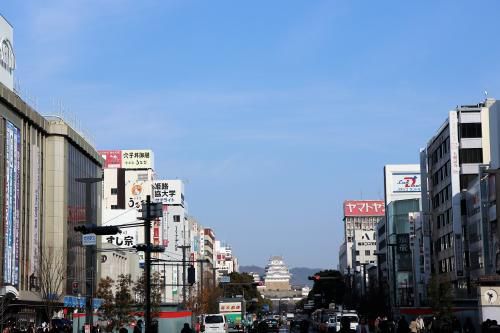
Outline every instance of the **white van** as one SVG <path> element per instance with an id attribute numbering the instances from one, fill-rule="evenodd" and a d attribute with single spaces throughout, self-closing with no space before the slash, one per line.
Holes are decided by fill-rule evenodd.
<path id="1" fill-rule="evenodd" d="M 205 333 L 228 333 L 228 324 L 226 319 L 224 315 L 220 314 L 208 314 L 203 316 L 202 326 L 201 327 L 201 331 Z"/>
<path id="2" fill-rule="evenodd" d="M 359 319 L 358 315 L 354 312 L 348 312 L 342 314 L 342 318 L 346 317 L 349 319 L 350 325 L 350 329 L 355 330 L 357 330 L 356 329 L 358 325 Z"/>

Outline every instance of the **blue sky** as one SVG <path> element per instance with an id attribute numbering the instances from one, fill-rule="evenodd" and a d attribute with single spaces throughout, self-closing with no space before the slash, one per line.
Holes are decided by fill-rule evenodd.
<path id="1" fill-rule="evenodd" d="M 500 51 L 498 17 L 500 1 L 292 1 L 192 1 L 66 0 L 26 1 L 2 0 L 0 11 L 15 27 L 14 45 L 17 58 L 16 76 L 24 95 L 30 97 L 42 114 L 52 114 L 54 101 L 60 101 L 92 135 L 98 149 L 121 148 L 150 148 L 155 151 L 156 169 L 165 178 L 188 179 L 186 196 L 192 213 L 202 224 L 215 228 L 217 237 L 230 243 L 243 264 L 264 265 L 270 255 L 281 254 L 291 266 L 336 267 L 338 260 L 338 248 L 343 238 L 342 203 L 344 199 L 377 199 L 383 196 L 382 169 L 384 164 L 418 162 L 418 151 L 443 121 L 448 110 L 460 104 L 473 104 L 483 100 L 485 89 L 492 98 L 500 95 Z"/>

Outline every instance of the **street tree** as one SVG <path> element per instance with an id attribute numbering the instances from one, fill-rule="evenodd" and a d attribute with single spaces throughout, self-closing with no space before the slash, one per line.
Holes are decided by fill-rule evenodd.
<path id="1" fill-rule="evenodd" d="M 451 283 L 444 281 L 440 282 L 438 277 L 436 275 L 432 275 L 429 282 L 428 287 L 428 296 L 431 307 L 433 312 L 436 317 L 442 320 L 451 320 L 452 314 L 452 304 Z"/>
<path id="2" fill-rule="evenodd" d="M 101 319 L 105 320 L 110 324 L 105 328 L 107 332 L 111 332 L 113 330 L 115 318 L 115 306 L 114 302 L 115 300 L 113 292 L 114 280 L 109 277 L 100 280 L 98 286 L 96 294 L 97 297 L 103 299 L 103 303 L 100 309 L 100 313 Z"/>
<path id="3" fill-rule="evenodd" d="M 115 293 L 115 308 L 114 312 L 117 326 L 120 327 L 129 324 L 133 318 L 131 314 L 133 301 L 131 289 L 132 285 L 132 280 L 130 274 L 122 274 L 118 276 L 118 279 L 115 285 L 116 290 Z"/>
<path id="4" fill-rule="evenodd" d="M 161 285 L 162 280 L 160 272 L 154 271 L 151 275 L 151 307 L 152 311 L 151 312 L 152 318 L 158 317 L 160 310 L 162 296 L 161 291 L 162 290 Z M 143 307 L 145 306 L 145 288 L 146 290 L 145 281 L 145 273 L 143 273 L 134 283 L 132 290 L 133 290 L 136 305 Z"/>
<path id="5" fill-rule="evenodd" d="M 43 304 L 43 307 L 46 320 L 50 320 L 53 315 L 55 309 L 59 306 L 64 290 L 64 284 L 66 273 L 66 267 L 64 261 L 63 251 L 52 247 L 48 247 L 43 250 L 40 259 L 37 275 L 39 279 L 39 285 L 38 292 Z"/>

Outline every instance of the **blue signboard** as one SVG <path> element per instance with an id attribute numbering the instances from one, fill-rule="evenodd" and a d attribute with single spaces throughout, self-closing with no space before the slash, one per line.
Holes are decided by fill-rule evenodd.
<path id="1" fill-rule="evenodd" d="M 86 297 L 80 296 L 82 297 L 70 296 L 64 296 L 64 305 L 65 307 L 76 308 L 85 308 L 86 304 Z M 94 298 L 92 304 L 93 309 L 98 309 L 103 305 L 104 301 L 103 299 L 98 298 Z"/>

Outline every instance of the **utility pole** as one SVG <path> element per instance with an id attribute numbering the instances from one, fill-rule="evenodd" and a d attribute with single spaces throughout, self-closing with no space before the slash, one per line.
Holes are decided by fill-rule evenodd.
<path id="1" fill-rule="evenodd" d="M 182 288 L 183 305 L 186 305 L 187 296 L 186 295 L 186 265 L 186 250 L 189 249 L 190 249 L 190 245 L 181 245 L 183 246 L 178 246 L 178 248 L 182 249 L 183 256 L 182 263 L 182 271 L 183 269 L 182 278 Z"/>
<path id="2" fill-rule="evenodd" d="M 136 250 L 144 252 L 145 256 L 145 261 L 144 265 L 145 273 L 145 309 L 144 314 L 145 328 L 145 332 L 149 333 L 152 331 L 151 326 L 151 252 L 164 252 L 165 248 L 162 246 L 153 246 L 151 243 L 151 221 L 162 216 L 163 212 L 161 203 L 151 203 L 151 195 L 146 195 L 146 201 L 143 203 L 141 220 L 144 220 L 144 230 L 145 244 L 138 244 L 135 246 Z"/>
<path id="3" fill-rule="evenodd" d="M 146 215 L 144 219 L 145 222 L 144 227 L 146 250 L 145 253 L 145 332 L 151 332 L 151 219 L 151 201 L 150 195 L 147 195 L 146 200 Z"/>
<path id="4" fill-rule="evenodd" d="M 96 267 L 96 245 L 91 246 L 86 246 L 85 253 L 86 275 L 85 283 L 86 289 L 86 318 L 85 323 L 91 327 L 93 324 L 92 303 L 95 287 Z M 88 224 L 94 224 L 94 218 L 92 210 L 92 185 L 102 181 L 102 177 L 100 178 L 78 178 L 74 181 L 85 184 L 86 202 L 86 220 Z"/>

